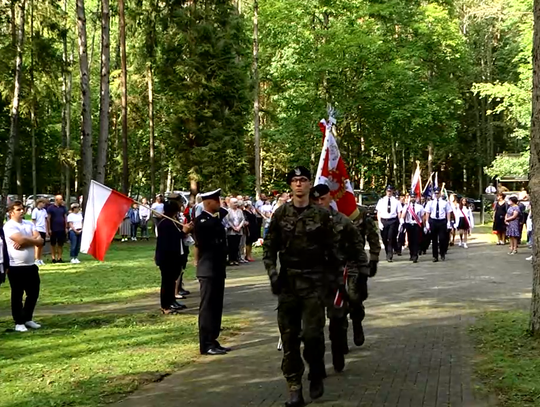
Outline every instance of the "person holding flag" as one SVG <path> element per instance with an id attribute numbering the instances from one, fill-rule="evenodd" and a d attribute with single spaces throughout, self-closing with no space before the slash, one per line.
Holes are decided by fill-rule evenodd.
<path id="1" fill-rule="evenodd" d="M 401 211 L 400 218 L 400 222 L 405 228 L 407 234 L 409 246 L 410 259 L 414 263 L 418 263 L 420 244 L 424 223 L 423 224 L 424 209 L 422 205 L 416 203 L 416 192 L 413 188 L 410 192 L 409 200 Z"/>

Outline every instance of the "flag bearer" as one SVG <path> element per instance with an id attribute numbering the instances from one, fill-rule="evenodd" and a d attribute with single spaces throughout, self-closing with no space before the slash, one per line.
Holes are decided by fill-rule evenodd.
<path id="1" fill-rule="evenodd" d="M 422 205 L 416 203 L 416 198 L 414 190 L 411 190 L 408 203 L 406 203 L 402 210 L 400 217 L 400 221 L 404 226 L 407 233 L 410 256 L 410 260 L 416 263 L 418 262 L 420 243 L 423 231 L 424 215 L 424 209 Z"/>

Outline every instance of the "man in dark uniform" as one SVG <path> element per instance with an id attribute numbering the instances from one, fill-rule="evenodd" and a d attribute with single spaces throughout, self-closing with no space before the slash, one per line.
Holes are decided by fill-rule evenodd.
<path id="1" fill-rule="evenodd" d="M 219 215 L 221 189 L 201 195 L 205 211 L 195 219 L 194 234 L 197 249 L 197 274 L 200 284 L 199 331 L 200 353 L 208 355 L 224 355 L 231 349 L 222 347 L 217 339 L 220 333 L 222 319 L 227 250 L 226 243 L 226 235 L 222 220 Z"/>
<path id="2" fill-rule="evenodd" d="M 338 372 L 342 371 L 344 366 L 344 355 L 348 353 L 347 336 L 348 322 L 346 313 L 350 313 L 350 317 L 353 323 L 354 344 L 361 347 L 365 340 L 362 322 L 365 317 L 365 309 L 363 303 L 368 297 L 368 290 L 367 279 L 376 275 L 381 247 L 376 224 L 369 215 L 367 209 L 363 207 L 358 207 L 358 213 L 352 221 L 336 211 L 330 206 L 332 201 L 329 188 L 325 185 L 316 185 L 313 192 L 313 197 L 318 199 L 318 203 L 324 207 L 329 209 L 338 228 L 341 256 L 346 261 L 347 271 L 347 301 L 342 308 L 329 308 L 330 327 L 329 328 L 334 368 Z M 369 243 L 370 249 L 370 255 L 369 260 L 365 250 L 366 239 Z"/>
<path id="3" fill-rule="evenodd" d="M 326 375 L 324 363 L 325 346 L 324 341 L 325 308 L 328 289 L 343 283 L 342 272 L 338 255 L 338 242 L 330 212 L 310 202 L 311 174 L 305 167 L 299 167 L 288 173 L 287 180 L 293 193 L 292 200 L 281 205 L 274 213 L 264 244 L 264 263 L 270 279 L 272 291 L 278 298 L 278 322 L 283 345 L 282 371 L 289 387 L 289 400 L 284 404 L 288 407 L 299 407 L 305 405 L 302 392 L 302 378 L 304 367 L 300 350 L 301 341 L 304 342 L 304 359 L 309 364 L 310 395 L 313 400 L 322 396 L 324 392 L 323 380 Z M 281 267 L 280 272 L 277 271 L 277 260 L 278 252 Z"/>
<path id="4" fill-rule="evenodd" d="M 392 262 L 394 251 L 400 252 L 397 247 L 397 236 L 399 223 L 398 218 L 401 207 L 400 203 L 394 196 L 394 186 L 388 185 L 386 189 L 386 196 L 379 199 L 376 209 L 379 227 L 386 253 L 386 258 L 388 262 Z"/>
<path id="5" fill-rule="evenodd" d="M 438 262 L 440 253 L 441 260 L 445 261 L 446 251 L 448 245 L 447 241 L 449 236 L 447 231 L 452 228 L 450 220 L 452 209 L 450 204 L 441 197 L 439 188 L 434 188 L 434 199 L 427 204 L 425 210 L 425 222 L 431 231 L 432 237 L 433 262 Z"/>

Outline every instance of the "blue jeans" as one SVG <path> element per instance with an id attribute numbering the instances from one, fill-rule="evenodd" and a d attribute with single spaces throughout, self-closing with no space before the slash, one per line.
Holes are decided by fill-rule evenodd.
<path id="1" fill-rule="evenodd" d="M 81 242 L 82 234 L 77 234 L 72 230 L 69 231 L 70 249 L 70 257 L 73 258 L 77 258 L 80 251 Z"/>

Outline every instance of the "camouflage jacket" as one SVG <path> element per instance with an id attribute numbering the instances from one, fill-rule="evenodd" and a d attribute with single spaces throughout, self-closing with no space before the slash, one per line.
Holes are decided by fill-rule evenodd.
<path id="1" fill-rule="evenodd" d="M 377 226 L 371 217 L 369 217 L 367 210 L 361 207 L 359 209 L 359 214 L 357 218 L 353 220 L 353 224 L 359 233 L 360 244 L 358 248 L 361 259 L 358 263 L 349 263 L 348 266 L 349 273 L 353 274 L 358 272 L 369 273 L 366 269 L 369 264 L 369 261 L 378 261 L 381 248 Z M 368 242 L 370 255 L 369 260 L 365 250 L 366 239 Z"/>
<path id="2" fill-rule="evenodd" d="M 282 270 L 306 275 L 321 276 L 326 275 L 332 281 L 342 274 L 342 270 L 338 247 L 338 239 L 330 213 L 325 209 L 311 203 L 301 211 L 295 209 L 291 201 L 279 207 L 273 215 L 263 247 L 264 251 L 263 260 L 269 276 L 277 271 L 277 258 L 279 253 L 279 259 Z"/>
<path id="3" fill-rule="evenodd" d="M 365 253 L 363 250 L 363 243 L 360 238 L 358 229 L 354 225 L 352 221 L 346 216 L 332 208 L 329 209 L 334 223 L 334 229 L 338 237 L 339 244 L 338 249 L 338 253 L 343 266 L 362 263 L 364 261 Z"/>

